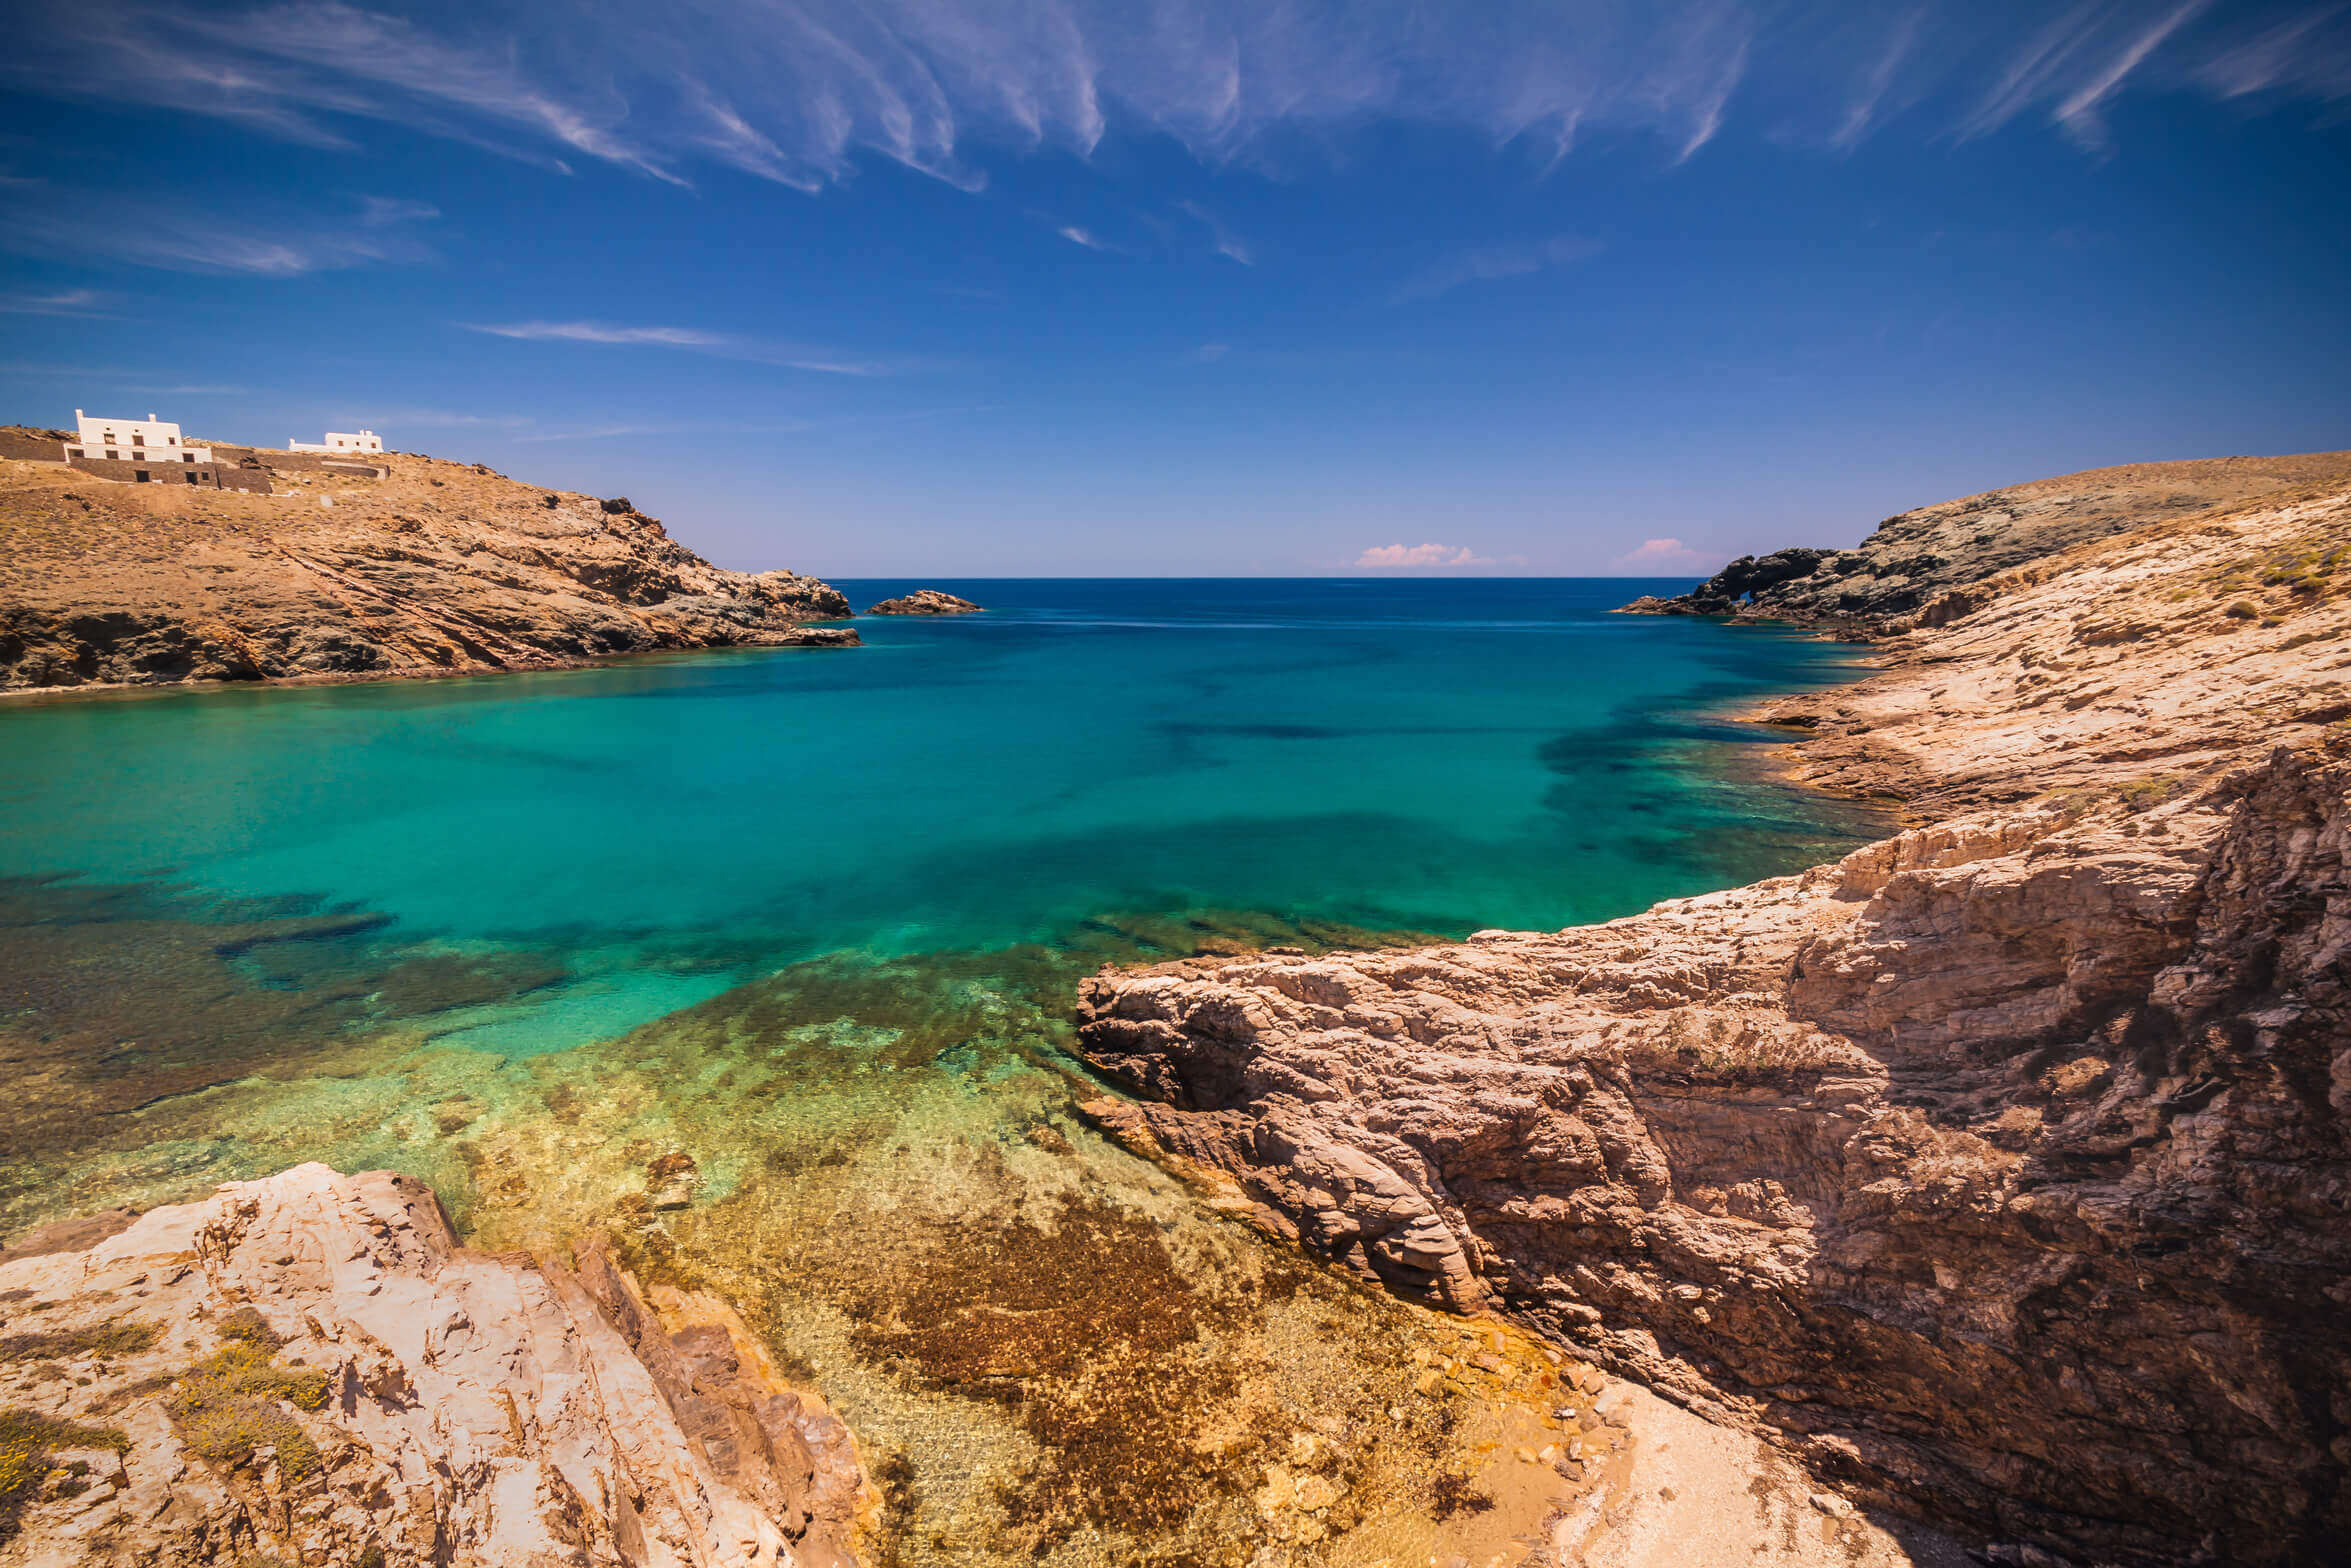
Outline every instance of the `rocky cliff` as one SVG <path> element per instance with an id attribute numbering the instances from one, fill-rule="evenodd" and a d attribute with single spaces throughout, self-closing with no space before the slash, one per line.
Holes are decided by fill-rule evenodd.
<path id="1" fill-rule="evenodd" d="M 558 1261 L 459 1249 L 429 1189 L 386 1171 L 345 1177 L 311 1164 L 262 1181 L 231 1184 L 199 1203 L 51 1228 L 0 1258 L 0 1563 L 120 1565 L 301 1563 L 320 1568 L 379 1568 L 386 1563 L 611 1565 L 615 1568 L 834 1568 L 844 1564 L 867 1492 L 850 1436 L 818 1400 L 782 1384 L 754 1337 L 718 1302 L 657 1291 L 653 1306 L 595 1242 Z"/>
<path id="2" fill-rule="evenodd" d="M 2154 521 L 2240 503 L 2294 486 L 2326 487 L 2351 481 L 2351 451 L 2278 457 L 2239 457 L 2119 466 L 2043 480 L 1930 506 L 1888 518 L 1854 549 L 1789 547 L 1761 557 L 1744 556 L 1689 593 L 1670 598 L 1644 597 L 1625 607 L 1632 613 L 1701 614 L 1802 621 L 1865 636 L 1905 630 L 1932 605 L 1947 615 L 1965 601 L 1964 589 L 2000 573 L 2080 544 L 2134 531 Z"/>
<path id="3" fill-rule="evenodd" d="M 1707 1413 L 1774 1435 L 1823 1471 L 2004 1540 L 2096 1561 L 2274 1563 L 2329 1561 L 2351 1530 L 2351 972 L 2351 735 L 2351 490 L 2305 485 L 2262 499 L 2178 512 L 1980 577 L 1965 602 L 1886 643 L 1878 677 L 1771 716 L 1811 731 L 1795 771 L 1835 786 L 1902 796 L 1918 826 L 1829 867 L 1558 934 L 1485 933 L 1455 946 L 1319 958 L 1262 957 L 1099 975 L 1081 1000 L 1082 1049 L 1145 1103 L 1101 1101 L 1095 1114 L 1141 1146 L 1229 1172 L 1258 1203 L 1261 1222 L 1406 1291 L 1520 1317 Z"/>
<path id="4" fill-rule="evenodd" d="M 112 482 L 53 463 L 0 459 L 0 689 L 304 677 L 351 678 L 560 667 L 601 655 L 661 649 L 760 644 L 854 645 L 854 631 L 805 624 L 849 615 L 847 600 L 828 584 L 788 572 L 745 573 L 713 567 L 628 503 L 525 485 L 476 466 L 394 453 L 371 458 L 381 474 L 331 469 L 290 454 L 260 451 L 274 494 Z"/>

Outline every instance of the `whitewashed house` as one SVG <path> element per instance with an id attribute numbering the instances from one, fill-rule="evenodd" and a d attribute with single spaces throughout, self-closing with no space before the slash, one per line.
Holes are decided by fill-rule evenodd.
<path id="1" fill-rule="evenodd" d="M 152 412 L 145 421 L 93 418 L 76 409 L 78 440 L 67 445 L 65 457 L 142 462 L 212 463 L 213 457 L 210 447 L 186 445 L 179 424 L 159 421 Z"/>
<path id="2" fill-rule="evenodd" d="M 382 441 L 373 431 L 364 430 L 354 433 L 327 432 L 322 443 L 307 443 L 299 441 L 289 441 L 288 450 L 295 452 L 329 454 L 364 453 L 379 453 L 383 451 Z"/>

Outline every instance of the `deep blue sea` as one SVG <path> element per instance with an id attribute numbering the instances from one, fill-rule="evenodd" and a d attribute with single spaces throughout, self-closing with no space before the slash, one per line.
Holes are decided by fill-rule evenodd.
<path id="1" fill-rule="evenodd" d="M 1080 1106 L 1103 1091 L 1071 1054 L 1074 989 L 1095 967 L 1280 945 L 1319 948 L 1595 920 L 1839 854 L 1868 824 L 1749 767 L 1768 737 L 1713 715 L 1741 698 L 1846 679 L 1852 651 L 1783 632 L 1604 613 L 1654 582 L 1256 581 L 941 582 L 990 609 L 949 620 L 860 619 L 864 649 L 707 652 L 537 675 L 0 703 L 0 1232 L 111 1205 L 174 1202 L 309 1159 L 429 1180 L 472 1243 L 551 1255 L 599 1230 L 648 1281 L 716 1293 L 743 1313 L 790 1375 L 839 1409 L 887 1487 L 875 1559 L 924 1568 L 1266 1563 L 1267 1530 L 1329 1534 L 1310 1562 L 1518 1561 L 1555 1500 L 1512 1455 L 1555 1440 L 1543 1347 L 1452 1324 L 1259 1237 L 1091 1128 Z M 1346 1481 L 1345 1508 L 1269 1524 L 1267 1480 L 1305 1453 Z M 1422 1370 L 1500 1351 L 1522 1370 L 1472 1391 Z M 917 584 L 846 583 L 860 606 Z"/>

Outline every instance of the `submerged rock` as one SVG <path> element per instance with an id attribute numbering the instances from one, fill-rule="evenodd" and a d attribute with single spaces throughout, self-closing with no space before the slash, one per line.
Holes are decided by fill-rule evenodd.
<path id="1" fill-rule="evenodd" d="M 720 1303 L 663 1291 L 657 1312 L 598 1241 L 580 1243 L 567 1263 L 459 1248 L 429 1188 L 387 1171 L 345 1177 L 314 1163 L 136 1218 L 33 1236 L 0 1261 L 0 1372 L 9 1383 L 0 1423 L 28 1445 L 0 1480 L 0 1537 L 13 1559 L 101 1564 L 285 1561 L 339 1568 L 388 1563 L 834 1568 L 846 1564 L 865 1487 L 850 1434 L 813 1395 L 784 1385 L 742 1323 Z"/>
<path id="2" fill-rule="evenodd" d="M 876 603 L 865 613 L 872 615 L 930 616 L 981 612 L 984 607 L 965 599 L 935 589 L 920 589 L 906 595 Z"/>

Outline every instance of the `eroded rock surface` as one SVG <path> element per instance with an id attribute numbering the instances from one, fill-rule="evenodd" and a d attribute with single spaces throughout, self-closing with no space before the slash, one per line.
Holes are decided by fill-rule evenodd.
<path id="1" fill-rule="evenodd" d="M 582 1243 L 568 1263 L 458 1248 L 429 1188 L 386 1171 L 348 1177 L 308 1164 L 264 1180 L 226 1185 L 202 1202 L 52 1228 L 0 1258 L 0 1375 L 6 1382 L 0 1482 L 0 1563 L 545 1565 L 844 1566 L 865 1489 L 849 1433 L 814 1397 L 782 1385 L 753 1336 L 718 1302 L 667 1292 L 650 1305 L 597 1242 Z"/>
<path id="2" fill-rule="evenodd" d="M 866 613 L 876 615 L 929 616 L 980 612 L 984 607 L 963 598 L 934 589 L 920 589 L 908 594 L 876 603 Z"/>
<path id="3" fill-rule="evenodd" d="M 2351 614 L 2336 568 L 2351 565 L 2351 496 L 2337 492 L 2137 530 L 1989 579 L 1984 604 L 1888 646 L 1888 671 L 1809 713 L 1805 770 L 1907 792 L 1922 825 L 1823 868 L 1556 934 L 1484 933 L 1462 944 L 1367 954 L 1201 961 L 1096 977 L 1081 999 L 1081 1049 L 1146 1103 L 1098 1101 L 1092 1113 L 1139 1146 L 1229 1173 L 1258 1204 L 1261 1222 L 1400 1288 L 1464 1309 L 1507 1310 L 1703 1412 L 1779 1435 L 1823 1472 L 1939 1512 L 1996 1539 L 2032 1541 L 2094 1561 L 2274 1563 L 2326 1561 L 2351 1534 L 2351 876 L 2351 745 L 2336 705 Z"/>
<path id="4" fill-rule="evenodd" d="M 673 648 L 855 645 L 853 630 L 803 624 L 849 615 L 847 599 L 826 583 L 786 571 L 747 573 L 713 567 L 629 503 L 526 485 L 476 466 L 402 454 L 380 456 L 381 474 L 292 466 L 273 474 L 274 495 L 114 482 L 49 463 L 0 459 L 0 689 L 194 681 L 371 677 L 559 667 L 603 655 Z M 297 461 L 265 450 L 255 461 Z"/>
<path id="5" fill-rule="evenodd" d="M 2242 457 L 2128 465 L 2063 476 L 1950 501 L 1889 517 L 1854 549 L 1790 547 L 1762 557 L 1742 557 L 1687 594 L 1666 598 L 1647 596 L 1625 607 L 1632 613 L 1702 614 L 1826 623 L 1864 636 L 1908 629 L 1936 602 L 1995 575 L 2076 545 L 2135 530 L 2157 519 L 2194 514 L 2298 485 L 2339 485 L 2351 476 L 2351 451 L 2268 458 Z"/>

